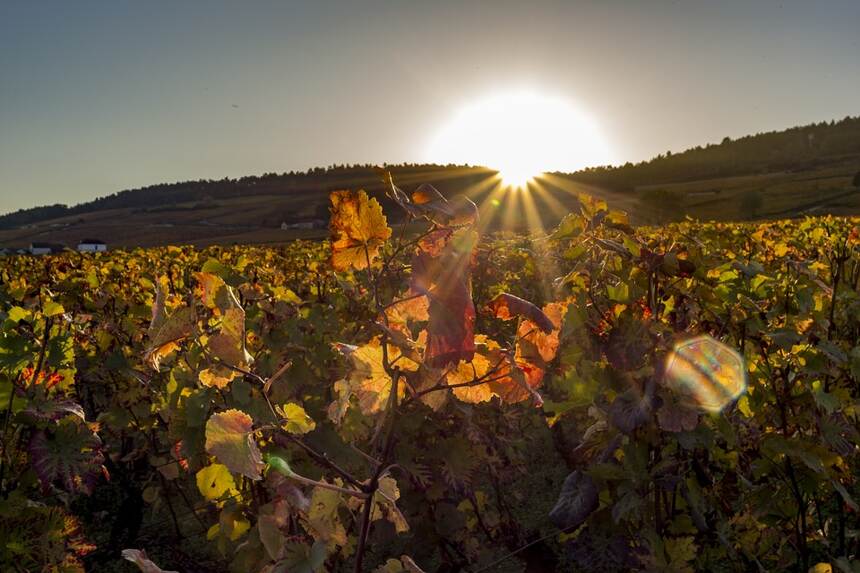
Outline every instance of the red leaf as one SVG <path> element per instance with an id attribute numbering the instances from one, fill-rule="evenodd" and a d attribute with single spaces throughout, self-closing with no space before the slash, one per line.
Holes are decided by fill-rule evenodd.
<path id="1" fill-rule="evenodd" d="M 430 367 L 441 368 L 450 363 L 458 364 L 461 360 L 469 361 L 473 358 L 475 349 L 474 336 L 475 309 L 471 294 L 471 276 L 472 254 L 477 235 L 471 230 L 452 231 L 448 229 L 441 229 L 433 232 L 417 249 L 412 260 L 412 274 L 410 278 L 410 293 L 425 294 L 429 302 L 428 314 L 429 320 L 427 328 L 428 336 L 424 360 Z"/>
<path id="2" fill-rule="evenodd" d="M 521 316 L 530 320 L 541 330 L 546 333 L 552 332 L 554 328 L 553 323 L 547 315 L 532 303 L 509 293 L 500 293 L 486 306 L 492 315 L 503 320 L 509 320 L 516 317 Z"/>

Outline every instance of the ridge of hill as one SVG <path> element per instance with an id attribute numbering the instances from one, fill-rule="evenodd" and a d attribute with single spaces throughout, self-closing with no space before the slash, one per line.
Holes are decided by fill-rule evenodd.
<path id="1" fill-rule="evenodd" d="M 639 163 L 589 168 L 575 173 L 545 173 L 532 184 L 530 194 L 503 190 L 496 171 L 476 166 L 417 164 L 384 165 L 401 187 L 408 190 L 429 181 L 445 195 L 464 193 L 483 207 L 490 204 L 500 206 L 503 215 L 495 218 L 492 229 L 533 230 L 548 228 L 576 204 L 576 194 L 583 191 L 601 197 L 615 207 L 628 210 L 636 223 L 658 223 L 688 215 L 694 218 L 732 220 L 766 217 L 788 217 L 814 213 L 860 214 L 860 182 L 855 174 L 860 173 L 860 116 L 730 139 L 676 153 L 669 152 Z M 300 172 L 158 184 L 123 191 L 73 206 L 55 205 L 24 209 L 0 217 L 0 245 L 22 247 L 34 242 L 58 242 L 73 245 L 83 237 L 97 237 L 115 246 L 146 246 L 172 243 L 213 244 L 282 242 L 297 237 L 321 237 L 328 214 L 328 193 L 335 189 L 362 188 L 382 199 L 385 210 L 395 223 L 401 212 L 384 198 L 385 187 L 377 167 L 370 165 L 334 165 Z"/>

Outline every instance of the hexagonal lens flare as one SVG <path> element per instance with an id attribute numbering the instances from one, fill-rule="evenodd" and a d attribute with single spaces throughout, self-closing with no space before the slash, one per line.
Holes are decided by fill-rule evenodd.
<path id="1" fill-rule="evenodd" d="M 681 395 L 682 399 L 689 405 L 711 412 L 719 412 L 738 398 L 746 391 L 747 385 L 746 370 L 742 356 L 735 350 L 707 335 L 703 335 L 677 343 L 667 358 L 664 377 L 666 384 Z"/>

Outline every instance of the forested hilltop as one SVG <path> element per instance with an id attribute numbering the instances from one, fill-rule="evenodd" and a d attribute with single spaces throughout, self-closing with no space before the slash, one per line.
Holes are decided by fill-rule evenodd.
<path id="1" fill-rule="evenodd" d="M 848 117 L 840 121 L 821 122 L 783 130 L 755 134 L 736 139 L 724 138 L 721 143 L 695 147 L 680 153 L 667 152 L 647 161 L 634 164 L 629 162 L 619 167 L 598 167 L 586 169 L 571 176 L 577 180 L 618 190 L 632 190 L 638 186 L 672 183 L 782 171 L 800 172 L 819 168 L 824 164 L 841 161 L 849 157 L 856 159 L 860 151 L 860 117 Z"/>
<path id="2" fill-rule="evenodd" d="M 821 122 L 774 132 L 761 133 L 732 140 L 728 137 L 718 144 L 708 144 L 677 153 L 668 152 L 641 163 L 590 168 L 574 173 L 554 173 L 557 177 L 613 191 L 634 192 L 637 187 L 777 172 L 803 173 L 846 162 L 855 164 L 855 171 L 860 170 L 860 117 L 847 117 L 840 121 Z M 157 184 L 123 191 L 73 206 L 59 204 L 19 210 L 0 217 L 0 229 L 11 229 L 64 217 L 115 209 L 141 209 L 150 211 L 156 206 L 184 205 L 186 209 L 204 210 L 216 201 L 277 195 L 301 196 L 325 209 L 327 193 L 336 189 L 360 187 L 372 192 L 384 190 L 376 165 L 365 164 L 318 167 L 302 172 L 269 173 L 242 177 L 237 179 L 201 180 Z M 486 168 L 460 165 L 402 164 L 385 166 L 399 182 L 432 182 L 443 194 L 448 195 L 479 184 L 495 172 Z"/>
<path id="3" fill-rule="evenodd" d="M 359 186 L 368 190 L 384 190 L 377 166 L 367 165 L 335 165 L 314 168 L 303 172 L 267 173 L 258 176 L 250 175 L 235 179 L 225 178 L 218 180 L 205 179 L 152 185 L 118 192 L 70 207 L 62 204 L 23 209 L 0 216 L 0 228 L 6 229 L 72 215 L 115 209 L 149 209 L 156 205 L 184 204 L 196 202 L 201 210 L 212 201 L 283 194 L 318 195 L 320 204 L 327 204 L 327 193 L 333 189 Z M 485 168 L 453 165 L 418 164 L 384 165 L 400 181 L 419 181 L 434 180 L 442 193 L 462 188 L 472 180 L 485 179 L 490 171 Z"/>

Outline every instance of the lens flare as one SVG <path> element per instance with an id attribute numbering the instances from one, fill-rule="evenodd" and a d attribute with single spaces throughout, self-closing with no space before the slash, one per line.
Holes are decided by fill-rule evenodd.
<path id="1" fill-rule="evenodd" d="M 709 336 L 704 335 L 678 343 L 667 358 L 665 370 L 665 380 L 669 387 L 678 392 L 685 403 L 713 413 L 719 412 L 738 398 L 746 391 L 747 386 L 746 371 L 742 357 L 734 350 Z"/>

